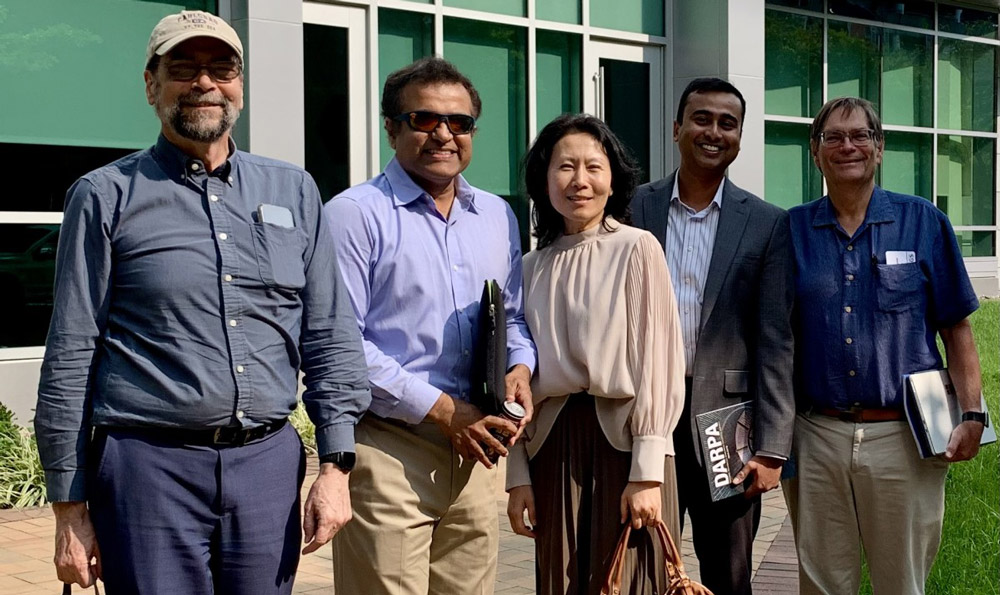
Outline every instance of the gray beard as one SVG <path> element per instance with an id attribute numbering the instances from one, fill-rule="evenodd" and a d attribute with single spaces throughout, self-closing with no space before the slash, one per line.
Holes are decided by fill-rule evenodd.
<path id="1" fill-rule="evenodd" d="M 180 136 L 197 142 L 212 143 L 221 139 L 235 124 L 239 116 L 239 111 L 232 102 L 222 97 L 222 104 L 223 112 L 222 117 L 216 120 L 214 115 L 199 113 L 200 112 L 185 113 L 181 108 L 184 101 L 191 98 L 186 96 L 173 105 L 157 109 L 162 120 L 168 123 Z"/>

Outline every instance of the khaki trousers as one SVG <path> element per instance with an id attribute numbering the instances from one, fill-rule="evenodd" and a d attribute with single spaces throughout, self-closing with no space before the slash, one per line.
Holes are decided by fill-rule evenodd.
<path id="1" fill-rule="evenodd" d="M 424 423 L 413 426 L 386 420 L 367 414 L 356 428 L 357 464 L 350 477 L 353 518 L 333 539 L 334 591 L 339 595 L 491 595 L 494 589 L 499 543 L 495 482 L 496 471 L 461 458 L 433 423 Z"/>
<path id="2" fill-rule="evenodd" d="M 944 512 L 944 487 L 949 465 L 939 458 L 920 460 L 907 422 L 887 422 L 856 424 L 817 414 L 799 414 L 796 419 L 793 455 L 797 468 L 796 477 L 783 481 L 783 488 L 793 524 L 799 564 L 800 594 L 838 595 L 857 594 L 860 581 L 860 562 L 862 546 L 869 565 L 874 594 L 921 595 L 939 546 Z"/>

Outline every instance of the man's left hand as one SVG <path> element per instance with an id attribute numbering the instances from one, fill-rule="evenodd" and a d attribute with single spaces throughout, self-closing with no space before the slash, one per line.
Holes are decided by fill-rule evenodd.
<path id="1" fill-rule="evenodd" d="M 970 460 L 976 456 L 979 450 L 982 433 L 984 429 L 984 425 L 978 422 L 972 421 L 967 421 L 959 424 L 953 431 L 945 452 L 942 458 L 949 462 L 957 462 Z"/>
<path id="2" fill-rule="evenodd" d="M 511 438 L 510 446 L 513 446 L 519 438 L 524 428 L 532 418 L 533 412 L 533 407 L 531 390 L 530 386 L 531 372 L 529 368 L 523 364 L 516 364 L 508 373 L 505 377 L 506 391 L 506 401 L 515 401 L 523 407 L 526 413 L 524 419 L 521 420 L 517 433 Z"/>
<path id="3" fill-rule="evenodd" d="M 337 532 L 351 520 L 352 516 L 348 478 L 349 474 L 341 470 L 331 463 L 322 463 L 318 476 L 310 490 L 305 505 L 303 523 L 304 538 L 306 545 L 302 551 L 302 555 L 312 553 L 331 540 Z"/>
<path id="4" fill-rule="evenodd" d="M 732 480 L 733 485 L 743 483 L 748 477 L 752 477 L 752 484 L 745 489 L 744 496 L 749 499 L 771 490 L 778 486 L 780 478 L 783 460 L 771 457 L 754 455 Z"/>

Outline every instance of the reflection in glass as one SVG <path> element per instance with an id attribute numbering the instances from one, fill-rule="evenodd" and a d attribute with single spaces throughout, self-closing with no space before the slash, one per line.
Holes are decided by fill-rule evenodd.
<path id="1" fill-rule="evenodd" d="M 535 2 L 535 15 L 537 19 L 574 24 L 580 24 L 582 12 L 581 0 L 543 0 Z"/>
<path id="2" fill-rule="evenodd" d="M 832 15 L 878 21 L 888 23 L 931 29 L 934 25 L 934 3 L 921 0 L 894 0 L 890 2 L 883 0 L 830 0 L 828 12 Z"/>
<path id="3" fill-rule="evenodd" d="M 933 36 L 887 29 L 881 29 L 882 60 L 882 104 L 881 117 L 884 124 L 929 127 L 933 125 Z"/>
<path id="4" fill-rule="evenodd" d="M 433 53 L 434 17 L 427 14 L 380 8 L 378 14 L 379 19 L 378 23 L 379 99 L 386 79 L 390 73 L 403 67 L 422 57 L 429 56 Z M 395 155 L 383 130 L 380 134 L 380 170 Z M 379 131 L 383 129 L 382 120 L 377 119 Z"/>
<path id="5" fill-rule="evenodd" d="M 660 36 L 664 35 L 664 7 L 666 3 L 662 0 L 632 0 L 625 2 L 618 0 L 590 0 L 590 24 L 595 27 L 656 35 Z"/>
<path id="6" fill-rule="evenodd" d="M 828 95 L 830 99 L 847 96 L 862 97 L 872 102 L 878 109 L 881 104 L 880 83 L 880 28 L 850 23 L 830 22 L 828 28 Z"/>
<path id="7" fill-rule="evenodd" d="M 823 0 L 767 0 L 767 4 L 783 6 L 812 11 L 821 12 L 823 11 Z"/>
<path id="8" fill-rule="evenodd" d="M 0 224 L 0 310 L 3 316 L 3 322 L 0 326 L 0 348 L 34 346 L 43 345 L 52 311 L 55 262 L 59 226 L 34 224 Z"/>
<path id="9" fill-rule="evenodd" d="M 808 117 L 813 116 L 822 105 L 822 58 L 823 32 L 822 19 L 769 10 L 765 18 L 765 109 L 767 114 Z"/>
<path id="10" fill-rule="evenodd" d="M 939 41 L 938 74 L 938 127 L 960 130 L 994 131 L 996 126 L 996 47 L 979 43 L 942 38 Z"/>
<path id="11" fill-rule="evenodd" d="M 538 131 L 553 119 L 564 113 L 575 113 L 581 111 L 582 73 L 581 59 L 582 37 L 576 34 L 564 33 L 539 29 L 536 33 L 536 115 L 537 119 L 536 124 Z"/>
<path id="12" fill-rule="evenodd" d="M 467 9 L 521 17 L 526 16 L 526 4 L 525 0 L 444 0 L 444 5 Z"/>
<path id="13" fill-rule="evenodd" d="M 322 200 L 327 200 L 350 186 L 349 171 L 351 140 L 349 136 L 351 114 L 349 109 L 347 29 L 306 23 L 303 27 L 304 50 L 305 114 L 305 168 L 316 181 Z"/>
<path id="14" fill-rule="evenodd" d="M 17 177 L 30 181 L 30 192 L 13 190 L 9 185 L 0 195 L 0 211 L 17 211 L 62 212 L 66 193 L 77 179 L 87 173 L 110 163 L 135 151 L 134 149 L 119 149 L 86 147 L 0 143 L 0 160 L 6 172 L 17 172 Z M 156 141 L 155 135 L 149 138 L 149 146 Z"/>
<path id="15" fill-rule="evenodd" d="M 765 122 L 765 200 L 786 209 L 817 199 L 822 195 L 822 177 L 812 160 L 809 143 L 809 124 Z"/>
<path id="16" fill-rule="evenodd" d="M 963 257 L 990 257 L 996 255 L 996 232 L 986 231 L 956 230 L 956 234 L 960 250 Z"/>
<path id="17" fill-rule="evenodd" d="M 894 192 L 918 196 L 932 200 L 932 175 L 933 137 L 929 134 L 894 131 L 885 131 L 885 148 L 878 181 L 881 186 Z"/>
<path id="18" fill-rule="evenodd" d="M 950 135 L 938 137 L 937 186 L 937 206 L 947 214 L 953 225 L 993 225 L 996 196 L 995 178 L 996 166 L 996 144 L 993 139 Z"/>
<path id="19" fill-rule="evenodd" d="M 953 33 L 997 39 L 998 31 L 998 13 L 981 11 L 968 8 L 941 4 L 939 8 L 939 19 L 938 24 L 939 30 Z"/>
<path id="20" fill-rule="evenodd" d="M 598 61 L 603 75 L 604 120 L 633 155 L 641 169 L 639 177 L 640 183 L 649 182 L 650 162 L 651 132 L 649 125 L 650 101 L 650 65 L 645 62 L 635 62 L 602 58 Z"/>

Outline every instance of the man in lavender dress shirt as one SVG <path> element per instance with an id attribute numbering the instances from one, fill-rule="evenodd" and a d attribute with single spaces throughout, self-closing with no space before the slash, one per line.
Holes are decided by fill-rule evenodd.
<path id="1" fill-rule="evenodd" d="M 448 594 L 493 593 L 498 541 L 494 467 L 483 452 L 483 442 L 506 455 L 506 449 L 489 434 L 490 427 L 521 431 L 509 421 L 484 414 L 469 403 L 471 356 L 484 280 L 495 279 L 501 284 L 508 322 L 507 398 L 518 400 L 531 415 L 530 379 L 536 361 L 535 350 L 523 318 L 520 237 L 514 213 L 502 198 L 470 186 L 460 174 L 471 161 L 475 120 L 482 110 L 478 94 L 468 79 L 441 58 L 424 58 L 388 76 L 384 89 L 381 110 L 395 157 L 380 175 L 339 195 L 324 207 L 336 243 L 336 252 L 362 334 L 374 402 L 357 429 L 357 460 L 351 479 L 354 521 L 334 539 L 335 590 L 339 593 Z"/>

